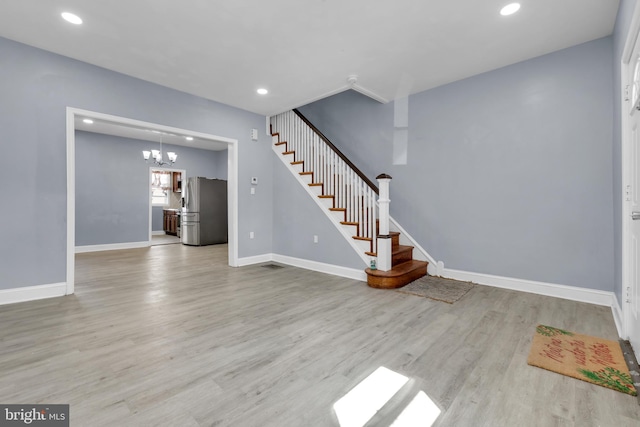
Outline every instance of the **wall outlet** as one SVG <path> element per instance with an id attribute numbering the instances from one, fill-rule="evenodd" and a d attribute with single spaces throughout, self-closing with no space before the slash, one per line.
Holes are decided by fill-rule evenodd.
<path id="1" fill-rule="evenodd" d="M 254 239 L 254 233 L 252 230 L 249 234 L 250 239 Z"/>
<path id="2" fill-rule="evenodd" d="M 318 235 L 314 235 L 313 238 L 314 243 L 318 243 Z"/>

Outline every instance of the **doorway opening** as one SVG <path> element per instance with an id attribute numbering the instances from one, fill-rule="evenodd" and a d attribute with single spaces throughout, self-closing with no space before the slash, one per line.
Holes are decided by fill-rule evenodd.
<path id="1" fill-rule="evenodd" d="M 77 123 L 85 119 L 91 119 L 104 125 L 108 125 L 146 133 L 159 133 L 175 135 L 196 140 L 208 147 L 215 145 L 219 146 L 219 150 L 226 149 L 227 184 L 228 202 L 228 265 L 234 267 L 238 266 L 238 185 L 237 181 L 238 167 L 238 140 L 190 130 L 178 128 L 85 110 L 67 107 L 66 116 L 67 175 L 67 243 L 66 294 L 73 294 L 75 286 L 76 220 L 76 130 L 82 130 Z M 149 219 L 149 243 L 152 237 L 151 214 L 151 195 L 148 203 L 150 208 Z"/>
<path id="2" fill-rule="evenodd" d="M 149 174 L 149 238 L 150 246 L 181 243 L 181 214 L 183 191 L 183 180 L 187 175 L 186 169 L 175 169 L 155 167 L 150 167 Z"/>

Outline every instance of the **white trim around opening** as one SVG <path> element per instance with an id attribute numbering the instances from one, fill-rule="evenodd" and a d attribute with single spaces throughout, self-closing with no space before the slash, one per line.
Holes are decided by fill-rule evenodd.
<path id="1" fill-rule="evenodd" d="M 115 124 L 158 130 L 162 132 L 173 133 L 220 142 L 227 144 L 228 182 L 228 216 L 229 220 L 228 231 L 229 240 L 228 247 L 228 264 L 233 267 L 238 267 L 238 140 L 209 134 L 152 123 L 96 112 L 69 107 L 66 108 L 67 192 L 67 214 L 66 287 L 65 294 L 74 294 L 75 278 L 75 147 L 75 119 L 77 115 L 88 118 L 111 122 Z"/>
<path id="2" fill-rule="evenodd" d="M 625 339 L 629 338 L 631 315 L 630 305 L 626 301 L 625 294 L 626 288 L 630 286 L 631 274 L 630 270 L 631 266 L 629 244 L 628 240 L 629 228 L 628 222 L 630 214 L 629 203 L 625 200 L 624 189 L 632 183 L 630 157 L 630 135 L 628 130 L 629 124 L 629 112 L 630 106 L 625 96 L 625 90 L 630 78 L 628 70 L 636 42 L 640 34 L 640 4 L 636 4 L 634 9 L 631 23 L 626 38 L 621 60 L 620 81 L 621 87 L 613 89 L 620 90 L 621 138 L 621 180 L 623 197 L 621 197 L 622 206 L 620 207 L 622 231 L 621 239 L 622 249 L 621 258 L 622 302 L 622 308 L 622 326 L 620 336 Z"/>

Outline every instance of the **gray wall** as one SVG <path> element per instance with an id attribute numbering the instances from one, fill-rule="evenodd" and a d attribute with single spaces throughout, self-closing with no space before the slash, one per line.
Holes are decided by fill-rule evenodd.
<path id="1" fill-rule="evenodd" d="M 346 92 L 301 108 L 302 112 L 371 178 L 384 171 L 391 175 L 391 214 L 435 259 L 444 261 L 446 268 L 612 291 L 614 278 L 613 249 L 612 110 L 612 39 L 608 37 L 510 66 L 414 95 L 409 98 L 408 165 L 392 165 L 393 103 L 382 105 L 354 92 Z"/>
<path id="2" fill-rule="evenodd" d="M 163 223 L 164 219 L 163 214 L 164 216 L 163 210 L 164 208 L 160 206 L 153 206 L 152 209 L 152 231 L 163 231 L 164 227 Z"/>
<path id="3" fill-rule="evenodd" d="M 613 185 L 614 207 L 613 219 L 614 223 L 614 247 L 615 273 L 614 290 L 619 303 L 623 304 L 622 293 L 622 218 L 622 196 L 623 192 L 621 154 L 622 149 L 621 128 L 621 87 L 621 66 L 622 54 L 631 22 L 633 13 L 637 0 L 621 0 L 613 36 L 614 49 L 613 60 L 614 96 L 613 109 L 614 115 L 613 138 Z"/>
<path id="4" fill-rule="evenodd" d="M 149 170 L 152 165 L 143 161 L 141 151 L 153 148 L 159 144 L 143 141 L 80 131 L 76 131 L 76 246 L 148 241 L 149 220 Z M 204 176 L 210 178 L 227 179 L 227 169 L 218 170 L 220 163 L 226 164 L 227 151 L 214 151 L 164 144 L 165 151 L 175 151 L 178 155 L 178 160 L 172 167 L 186 170 L 186 176 Z M 159 207 L 159 226 L 158 230 L 162 230 L 162 208 Z"/>
<path id="5" fill-rule="evenodd" d="M 273 243 L 274 253 L 298 258 L 311 260 L 350 268 L 363 269 L 366 265 L 313 200 L 282 162 L 274 156 L 274 181 L 275 182 L 273 228 L 278 231 L 273 234 Z M 318 243 L 313 243 L 313 235 L 318 235 Z"/>
<path id="6" fill-rule="evenodd" d="M 263 161 L 270 153 L 270 137 L 261 131 L 258 143 L 250 141 L 250 128 L 264 129 L 264 117 L 215 102 L 166 88 L 8 40 L 0 38 L 0 125 L 4 155 L 12 160 L 0 167 L 0 177 L 5 187 L 11 189 L 11 209 L 18 212 L 20 221 L 13 221 L 0 242 L 0 258 L 2 262 L 0 289 L 65 282 L 66 278 L 66 246 L 75 242 L 66 242 L 66 110 L 68 106 L 237 139 L 239 143 L 239 257 L 246 257 L 272 252 L 271 226 L 272 222 L 272 163 Z M 260 176 L 261 191 L 259 196 L 250 198 L 250 176 Z M 256 239 L 249 240 L 250 227 L 256 231 Z M 5 223 L 9 223 L 9 212 L 2 213 Z"/>

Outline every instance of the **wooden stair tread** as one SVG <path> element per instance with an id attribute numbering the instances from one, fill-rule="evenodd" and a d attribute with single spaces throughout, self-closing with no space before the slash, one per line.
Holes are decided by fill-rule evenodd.
<path id="1" fill-rule="evenodd" d="M 317 197 L 322 198 L 333 198 L 336 196 L 332 195 L 320 195 Z"/>
<path id="2" fill-rule="evenodd" d="M 358 226 L 359 224 L 358 222 L 342 221 L 341 224 L 344 225 L 353 225 Z"/>
<path id="3" fill-rule="evenodd" d="M 286 151 L 282 153 L 284 155 L 295 154 L 295 151 Z"/>
<path id="4" fill-rule="evenodd" d="M 346 208 L 329 208 L 330 211 L 342 211 L 346 212 Z"/>
<path id="5" fill-rule="evenodd" d="M 400 253 L 412 251 L 414 248 L 413 246 L 405 245 L 399 245 L 395 248 L 393 248 L 392 253 L 392 255 L 395 255 Z"/>
<path id="6" fill-rule="evenodd" d="M 427 271 L 428 262 L 424 261 L 412 260 L 401 263 L 395 266 L 389 271 L 372 270 L 368 267 L 365 271 L 367 275 L 367 282 L 370 287 L 382 289 L 393 289 L 402 287 L 415 280 L 426 275 Z"/>
<path id="7" fill-rule="evenodd" d="M 290 163 L 293 165 L 302 164 L 305 162 L 303 161 L 295 161 Z"/>
<path id="8" fill-rule="evenodd" d="M 367 241 L 371 242 L 373 239 L 368 237 L 354 236 L 352 236 L 353 239 L 358 240 Z"/>
<path id="9" fill-rule="evenodd" d="M 300 175 L 313 175 L 313 172 L 312 171 L 309 171 L 305 172 L 299 172 Z"/>
<path id="10" fill-rule="evenodd" d="M 282 142 L 275 143 L 276 146 L 281 145 L 287 144 L 287 143 L 286 141 L 282 141 Z"/>
<path id="11" fill-rule="evenodd" d="M 270 134 L 273 136 L 279 136 L 280 135 L 279 132 L 275 132 L 275 133 Z"/>
<path id="12" fill-rule="evenodd" d="M 412 251 L 415 248 L 412 246 L 403 245 L 399 245 L 396 247 L 392 248 L 392 256 L 400 254 L 400 253 Z M 377 258 L 377 253 L 373 252 L 366 252 L 366 255 L 371 256 L 376 256 Z"/>

